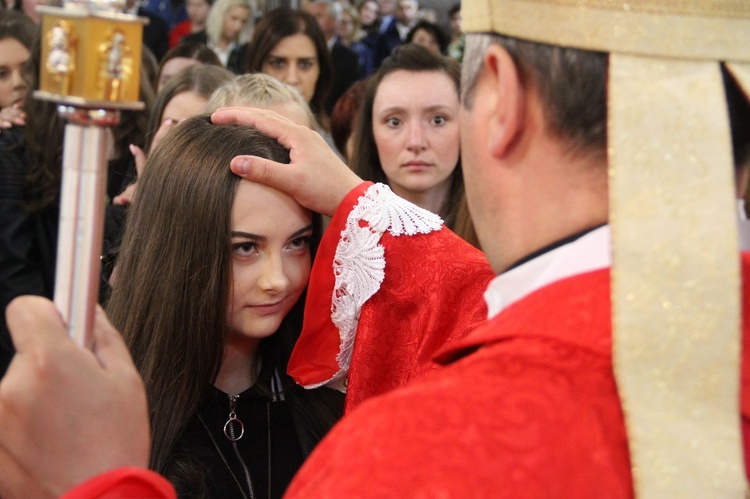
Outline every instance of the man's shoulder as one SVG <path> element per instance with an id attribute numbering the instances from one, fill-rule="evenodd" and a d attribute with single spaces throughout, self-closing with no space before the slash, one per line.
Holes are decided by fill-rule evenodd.
<path id="1" fill-rule="evenodd" d="M 447 363 L 465 356 L 478 349 L 500 342 L 518 339 L 542 338 L 572 348 L 590 350 L 606 358 L 611 358 L 611 327 L 610 272 L 606 268 L 572 276 L 546 285 L 514 303 L 461 340 L 449 346 L 438 356 L 438 362 Z"/>
<path id="2" fill-rule="evenodd" d="M 503 342 L 483 348 L 419 381 L 370 400 L 348 415 L 323 443 L 299 475 L 291 494 L 301 496 L 310 491 L 344 493 L 366 489 L 363 484 L 378 484 L 379 490 L 396 494 L 459 495 L 471 489 L 480 496 L 499 494 L 509 498 L 518 493 L 545 498 L 555 494 L 551 484 L 563 476 L 574 477 L 571 461 L 583 462 L 595 454 L 598 461 L 569 481 L 576 486 L 561 485 L 560 491 L 581 486 L 581 497 L 594 493 L 591 483 L 597 474 L 604 476 L 597 486 L 613 488 L 615 498 L 630 486 L 625 430 L 610 363 L 588 352 L 570 352 L 544 340 L 534 339 L 523 344 Z"/>

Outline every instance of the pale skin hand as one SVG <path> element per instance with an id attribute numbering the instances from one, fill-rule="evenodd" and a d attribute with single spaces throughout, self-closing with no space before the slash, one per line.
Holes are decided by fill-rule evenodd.
<path id="1" fill-rule="evenodd" d="M 133 202 L 136 194 L 138 181 L 137 180 L 130 184 L 117 196 L 111 201 L 116 205 L 121 205 L 128 204 Z M 141 176 L 146 159 L 145 154 L 141 148 L 132 144 L 128 147 L 135 160 L 135 165 L 137 174 L 137 178 Z"/>
<path id="2" fill-rule="evenodd" d="M 62 321 L 52 302 L 43 298 L 26 296 L 15 299 L 7 308 L 7 321 L 17 352 L 0 386 L 0 497 L 34 497 L 57 496 L 95 475 L 124 466 L 147 467 L 150 447 L 148 417 L 145 389 L 122 339 L 99 308 L 94 333 L 94 345 L 91 351 L 78 346 L 68 338 Z"/>
<path id="3" fill-rule="evenodd" d="M 0 129 L 8 129 L 15 125 L 24 126 L 26 114 L 19 105 L 14 105 L 0 109 Z"/>
<path id="4" fill-rule="evenodd" d="M 319 134 L 307 127 L 299 125 L 271 111 L 258 109 L 242 108 L 222 108 L 212 114 L 212 121 L 217 124 L 237 124 L 255 127 L 262 133 L 276 140 L 290 151 L 291 164 L 282 164 L 254 156 L 238 156 L 233 159 L 230 166 L 234 173 L 248 180 L 265 184 L 288 193 L 306 208 L 328 215 L 332 215 L 345 196 L 355 187 L 362 182 L 338 157 Z"/>

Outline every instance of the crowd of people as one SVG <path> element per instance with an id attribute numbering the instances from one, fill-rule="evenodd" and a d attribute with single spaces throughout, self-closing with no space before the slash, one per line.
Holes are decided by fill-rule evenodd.
<path id="1" fill-rule="evenodd" d="M 39 85 L 42 31 L 21 0 L 0 9 L 0 397 L 0 496 L 5 497 L 509 497 L 740 497 L 750 474 L 750 353 L 750 230 L 745 203 L 750 179 L 750 42 L 750 8 L 741 0 L 728 0 L 699 12 L 661 0 L 627 3 L 465 0 L 446 11 L 448 24 L 414 0 L 314 0 L 268 10 L 254 0 L 127 3 L 127 10 L 158 19 L 156 31 L 145 32 L 140 88 L 144 111 L 125 110 L 111 134 L 99 303 L 91 350 L 72 344 L 53 305 L 64 124 L 54 104 L 31 97 Z M 698 26 L 713 37 L 710 52 L 689 33 Z M 664 25 L 660 35 L 642 43 L 642 31 Z"/>
<path id="2" fill-rule="evenodd" d="M 342 118 L 331 116 L 335 104 L 353 85 L 366 85 L 359 57 L 340 41 L 338 34 L 343 7 L 336 2 L 317 1 L 298 9 L 278 8 L 262 13 L 253 1 L 219 0 L 210 4 L 187 3 L 189 23 L 178 24 L 167 48 L 163 39 L 156 45 L 151 42 L 155 32 L 164 34 L 165 28 L 144 31 L 140 100 L 146 104 L 144 111 L 124 111 L 119 125 L 111 129 L 114 141 L 109 156 L 105 240 L 102 252 L 103 272 L 100 292 L 102 304 L 108 296 L 126 214 L 138 187 L 138 176 L 152 148 L 175 124 L 203 111 L 213 91 L 236 76 L 248 74 L 266 74 L 295 89 L 306 103 L 297 114 L 312 116 L 309 125 L 323 135 L 332 147 L 336 147 L 331 132 L 331 123 Z M 2 53 L 0 57 L 0 131 L 3 195 L 0 216 L 4 222 L 0 278 L 0 308 L 5 308 L 16 295 L 33 294 L 51 298 L 54 288 L 55 262 L 64 123 L 51 103 L 30 98 L 31 93 L 39 87 L 38 76 L 41 66 L 41 34 L 35 21 L 24 12 L 34 7 L 20 2 L 0 11 Z M 0 321 L 0 374 L 7 368 L 13 349 L 3 317 Z M 450 201 L 450 208 L 463 202 L 460 181 L 453 188 L 457 202 Z M 127 6 L 129 12 L 141 14 L 147 6 L 137 3 Z M 451 141 L 455 153 L 459 144 L 454 125 Z M 369 21 L 373 28 L 380 25 L 379 14 Z M 351 113 L 346 118 L 352 128 L 357 116 Z M 435 207 L 445 216 L 441 200 Z M 420 151 L 409 153 L 426 161 Z M 159 17 L 159 12 L 151 11 L 149 17 Z M 348 134 L 352 141 L 356 134 L 352 129 Z M 452 228 L 455 217 L 447 215 Z M 159 19 L 161 23 L 171 23 L 171 19 Z M 455 98 L 450 106 L 457 108 Z"/>

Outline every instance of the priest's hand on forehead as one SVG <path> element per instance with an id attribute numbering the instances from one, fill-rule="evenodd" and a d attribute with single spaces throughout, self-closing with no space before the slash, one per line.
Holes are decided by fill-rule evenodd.
<path id="1" fill-rule="evenodd" d="M 289 193 L 301 204 L 309 209 L 331 216 L 349 191 L 362 182 L 339 158 L 317 131 L 296 124 L 271 111 L 245 108 L 223 108 L 212 114 L 212 121 L 217 124 L 236 124 L 252 126 L 290 150 L 291 164 L 283 164 L 253 156 L 238 156 L 232 161 L 231 168 L 234 173 L 248 180 L 263 183 Z"/>

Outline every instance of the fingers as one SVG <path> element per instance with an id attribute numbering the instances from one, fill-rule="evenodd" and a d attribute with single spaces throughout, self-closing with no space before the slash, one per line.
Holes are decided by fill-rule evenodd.
<path id="1" fill-rule="evenodd" d="M 288 149 L 292 149 L 294 145 L 291 130 L 311 131 L 309 128 L 298 125 L 286 118 L 272 111 L 254 108 L 221 108 L 212 114 L 211 119 L 214 124 L 236 124 L 248 126 L 252 126 L 265 135 L 276 140 L 282 145 Z"/>
<path id="2" fill-rule="evenodd" d="M 32 296 L 22 296 L 13 300 L 6 309 L 6 319 L 16 351 L 20 353 L 27 351 L 33 344 L 38 343 L 58 341 L 67 337 L 67 331 L 59 313 L 51 301 L 42 297 Z"/>
<path id="3" fill-rule="evenodd" d="M 132 203 L 135 198 L 137 191 L 137 181 L 125 187 L 122 193 L 117 196 L 113 198 L 112 203 L 116 205 L 122 205 Z"/>
<path id="4" fill-rule="evenodd" d="M 361 181 L 334 153 L 319 133 L 308 128 L 294 123 L 270 111 L 257 109 L 239 108 L 225 108 L 215 112 L 212 116 L 212 121 L 217 124 L 237 124 L 256 127 L 260 132 L 276 140 L 290 151 L 290 164 L 280 164 L 262 158 L 247 156 L 240 156 L 233 159 L 230 166 L 235 173 L 248 180 L 263 183 L 286 192 L 294 197 L 296 201 L 309 209 L 325 214 L 331 215 L 345 195 Z"/>
<path id="5" fill-rule="evenodd" d="M 98 473 L 124 466 L 147 467 L 149 451 L 148 411 L 144 386 L 119 335 L 99 309 L 94 328 L 94 352 L 88 351 L 67 338 L 62 320 L 50 301 L 41 298 L 24 297 L 15 300 L 8 308 L 9 327 L 19 349 L 6 374 L 0 381 L 0 452 L 4 451 L 21 470 L 29 474 L 30 479 L 15 489 L 19 483 L 14 476 L 8 475 L 0 460 L 0 482 L 14 488 L 0 489 L 3 497 L 45 497 L 50 494 L 36 491 L 40 484 L 57 495 Z M 101 435 L 107 435 L 105 445 L 93 445 Z"/>
<path id="6" fill-rule="evenodd" d="M 237 156 L 231 161 L 230 166 L 231 170 L 237 175 L 242 177 L 247 180 L 257 182 L 288 192 L 293 192 L 297 177 L 294 173 L 294 170 L 287 165 L 278 163 L 270 160 L 254 156 Z"/>
<path id="7" fill-rule="evenodd" d="M 134 157 L 137 174 L 140 178 L 145 164 L 146 158 L 145 154 L 141 148 L 135 145 L 131 144 L 129 147 L 130 152 Z"/>
<path id="8" fill-rule="evenodd" d="M 165 119 L 155 133 L 151 145 L 150 151 L 153 151 L 157 145 L 163 138 L 177 123 L 172 119 Z"/>
<path id="9" fill-rule="evenodd" d="M 123 205 L 131 203 L 134 201 L 137 190 L 138 181 L 137 180 L 130 184 L 118 195 L 113 198 L 112 203 L 115 205 Z M 146 159 L 145 154 L 141 148 L 133 144 L 129 144 L 129 149 L 134 158 L 137 177 L 141 176 Z"/>
<path id="10" fill-rule="evenodd" d="M 16 105 L 0 109 L 0 128 L 6 129 L 16 125 L 22 126 L 25 125 L 25 121 L 26 113 L 21 108 Z"/>

